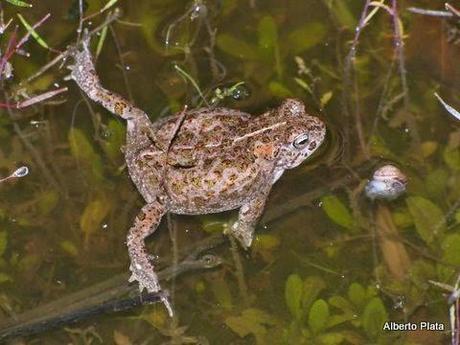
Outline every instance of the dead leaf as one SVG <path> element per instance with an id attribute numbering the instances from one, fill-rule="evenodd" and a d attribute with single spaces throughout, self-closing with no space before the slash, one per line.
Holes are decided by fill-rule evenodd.
<path id="1" fill-rule="evenodd" d="M 132 343 L 130 339 L 127 336 L 116 330 L 115 329 L 113 339 L 114 337 L 114 343 L 117 345 L 132 345 Z"/>

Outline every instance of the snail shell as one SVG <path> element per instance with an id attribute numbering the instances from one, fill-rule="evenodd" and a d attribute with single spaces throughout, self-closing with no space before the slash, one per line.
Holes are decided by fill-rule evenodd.
<path id="1" fill-rule="evenodd" d="M 398 197 L 406 191 L 407 181 L 407 177 L 402 173 L 400 169 L 392 165 L 385 165 L 378 169 L 374 172 L 372 180 L 368 182 L 365 188 L 365 192 L 367 197 L 373 200 L 376 199 L 381 199 L 392 200 Z"/>

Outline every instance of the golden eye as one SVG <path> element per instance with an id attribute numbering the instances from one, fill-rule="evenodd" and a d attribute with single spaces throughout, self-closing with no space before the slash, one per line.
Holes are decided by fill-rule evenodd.
<path id="1" fill-rule="evenodd" d="M 301 149 L 305 147 L 308 144 L 309 140 L 309 135 L 306 133 L 302 133 L 304 134 L 301 134 L 295 138 L 293 144 L 296 149 Z"/>

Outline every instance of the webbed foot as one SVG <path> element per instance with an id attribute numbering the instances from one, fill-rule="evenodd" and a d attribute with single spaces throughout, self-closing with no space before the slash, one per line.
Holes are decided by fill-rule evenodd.
<path id="1" fill-rule="evenodd" d="M 70 74 L 63 79 L 68 80 L 74 80 L 80 87 L 83 91 L 88 92 L 93 87 L 99 85 L 99 80 L 96 74 L 95 67 L 89 47 L 90 41 L 90 35 L 86 29 L 80 43 L 68 49 L 68 56 L 73 59 L 73 63 L 65 67 L 70 70 Z"/>
<path id="2" fill-rule="evenodd" d="M 154 271 L 150 269 L 142 269 L 140 264 L 131 264 L 129 269 L 132 273 L 128 281 L 131 282 L 137 282 L 139 285 L 139 291 L 142 293 L 144 289 L 149 293 L 157 294 L 164 305 L 170 317 L 173 317 L 173 309 L 171 304 L 169 300 L 169 294 L 167 290 L 162 290 L 160 285 L 158 281 L 158 278 Z"/>
<path id="3" fill-rule="evenodd" d="M 132 273 L 129 279 L 129 282 L 133 282 L 137 281 L 139 285 L 139 288 L 141 292 L 145 289 L 150 293 L 158 293 L 161 289 L 156 273 L 150 267 L 146 268 L 142 268 L 141 264 L 132 263 L 129 268 Z"/>
<path id="4" fill-rule="evenodd" d="M 237 221 L 231 225 L 225 232 L 224 230 L 224 234 L 231 236 L 237 240 L 241 245 L 244 249 L 248 249 L 251 245 L 253 240 L 254 227 L 245 227 L 238 221 Z"/>

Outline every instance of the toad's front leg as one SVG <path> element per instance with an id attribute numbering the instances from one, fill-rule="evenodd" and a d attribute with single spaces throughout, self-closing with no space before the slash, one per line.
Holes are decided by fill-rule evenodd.
<path id="1" fill-rule="evenodd" d="M 246 203 L 242 205 L 239 211 L 238 219 L 225 233 L 237 239 L 245 250 L 251 246 L 253 239 L 254 231 L 258 221 L 263 212 L 270 189 L 267 189 L 258 193 Z"/>
<path id="2" fill-rule="evenodd" d="M 128 281 L 138 281 L 140 290 L 146 289 L 150 293 L 156 293 L 161 292 L 161 288 L 158 279 L 145 248 L 145 238 L 154 232 L 158 226 L 162 217 L 166 211 L 165 206 L 158 200 L 144 206 L 136 218 L 134 224 L 130 229 L 127 238 L 127 242 L 128 250 L 131 262 L 130 269 L 132 273 L 131 277 Z M 167 309 L 171 317 L 173 313 L 171 306 L 166 296 L 162 296 L 161 299 Z"/>

